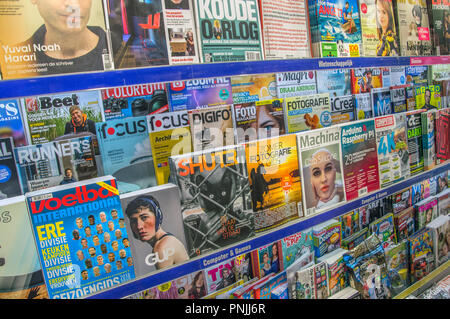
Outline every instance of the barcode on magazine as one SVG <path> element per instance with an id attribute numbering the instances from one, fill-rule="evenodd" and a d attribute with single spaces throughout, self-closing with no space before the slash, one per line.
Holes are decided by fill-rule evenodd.
<path id="1" fill-rule="evenodd" d="M 251 61 L 260 60 L 260 52 L 256 51 L 245 51 L 245 60 L 247 61 Z"/>
<path id="2" fill-rule="evenodd" d="M 365 187 L 358 190 L 358 196 L 360 196 L 364 195 L 368 193 L 368 191 L 367 187 Z"/>
<path id="3" fill-rule="evenodd" d="M 53 198 L 53 195 L 50 193 L 47 194 L 39 195 L 31 197 L 31 200 L 32 202 L 39 201 L 51 198 Z"/>
<path id="4" fill-rule="evenodd" d="M 110 54 L 102 54 L 102 58 L 103 62 L 104 70 L 112 70 L 113 68 L 111 59 Z"/>
<path id="5" fill-rule="evenodd" d="M 307 212 L 306 216 L 309 216 L 315 214 L 315 208 L 313 207 L 314 208 L 309 208 L 306 210 Z"/>

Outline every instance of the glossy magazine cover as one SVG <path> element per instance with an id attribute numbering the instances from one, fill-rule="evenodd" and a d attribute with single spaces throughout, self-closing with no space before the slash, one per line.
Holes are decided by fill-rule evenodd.
<path id="1" fill-rule="evenodd" d="M 405 114 L 401 113 L 375 118 L 375 125 L 377 140 L 377 148 L 379 165 L 380 183 L 381 189 L 393 183 L 404 179 L 410 176 L 410 164 L 407 140 L 407 134 Z"/>
<path id="2" fill-rule="evenodd" d="M 23 146 L 28 144 L 21 114 L 19 100 L 17 99 L 9 99 L 7 100 L 0 100 L 0 135 L 2 138 L 11 137 L 13 138 L 13 143 L 15 147 Z"/>
<path id="3" fill-rule="evenodd" d="M 299 133 L 297 135 L 297 145 L 299 152 L 299 166 L 301 174 L 304 210 L 304 215 L 308 216 L 319 213 L 337 206 L 341 203 L 345 201 L 345 193 L 343 175 L 343 165 L 341 153 L 341 132 L 339 127 L 332 127 Z"/>
<path id="4" fill-rule="evenodd" d="M 56 140 L 72 138 L 76 135 L 96 135 L 95 124 L 104 120 L 104 116 L 102 110 L 102 102 L 100 92 L 96 90 L 73 92 L 62 94 L 52 94 L 21 98 L 21 105 L 24 123 L 30 145 L 42 144 Z"/>
<path id="5" fill-rule="evenodd" d="M 352 94 L 351 87 L 351 77 L 349 69 L 338 69 L 334 70 L 316 70 L 316 82 L 321 85 L 317 85 L 317 93 L 328 93 L 332 96 L 343 96 L 347 95 Z"/>
<path id="6" fill-rule="evenodd" d="M 277 89 L 276 74 L 255 74 L 253 75 L 245 75 L 235 76 L 231 77 L 232 92 L 233 100 L 234 104 L 254 102 L 264 100 L 269 100 L 277 98 Z"/>
<path id="7" fill-rule="evenodd" d="M 450 8 L 450 3 L 445 0 L 434 0 L 427 2 L 430 21 L 430 24 L 434 48 L 433 52 L 437 55 L 448 55 L 450 52 L 450 46 L 449 40 L 446 35 L 448 28 L 448 21 L 447 21 Z"/>
<path id="8" fill-rule="evenodd" d="M 254 222 L 249 181 L 247 172 L 244 147 L 234 146 L 170 157 L 171 179 L 180 188 L 181 200 L 181 213 L 185 229 L 189 257 L 197 256 L 246 239 L 254 236 Z"/>
<path id="9" fill-rule="evenodd" d="M 103 165 L 104 174 L 113 175 L 117 180 L 119 190 L 121 194 L 157 185 L 154 168 L 146 117 L 142 116 L 122 119 L 118 119 L 97 123 L 96 125 L 98 141 Z"/>
<path id="10" fill-rule="evenodd" d="M 280 225 L 296 218 L 303 216 L 301 197 L 301 189 L 300 176 L 298 168 L 297 145 L 295 135 L 291 134 L 272 138 L 250 142 L 245 145 L 246 149 L 246 155 L 247 167 L 251 191 L 252 203 L 254 214 L 255 231 L 263 231 Z"/>
<path id="11" fill-rule="evenodd" d="M 354 99 L 355 109 L 355 119 L 358 120 L 368 119 L 373 117 L 371 94 L 369 93 L 361 93 L 359 94 L 355 94 L 353 95 Z"/>
<path id="12" fill-rule="evenodd" d="M 0 200 L 0 258 L 1 262 L 0 283 L 0 299 L 37 299 L 48 298 L 41 267 L 28 214 L 26 202 L 24 196 L 18 196 L 11 199 Z"/>
<path id="13" fill-rule="evenodd" d="M 170 110 L 175 111 L 195 109 L 216 106 L 232 104 L 233 100 L 231 82 L 230 77 L 218 77 L 216 78 L 196 79 L 192 80 L 178 81 L 168 84 L 168 88 L 170 103 Z"/>
<path id="14" fill-rule="evenodd" d="M 15 149 L 17 166 L 19 171 L 24 192 L 28 192 L 60 185 L 66 184 L 97 177 L 98 172 L 93 141 L 90 136 L 68 139 L 41 144 L 19 147 Z"/>
<path id="15" fill-rule="evenodd" d="M 289 236 L 285 237 L 280 240 L 281 244 L 282 253 L 283 259 L 283 269 L 287 270 L 286 269 L 293 264 L 303 256 L 307 254 L 313 254 L 314 248 L 313 242 L 312 229 L 301 231 Z"/>
<path id="16" fill-rule="evenodd" d="M 353 94 L 366 93 L 371 92 L 372 89 L 377 88 L 383 88 L 382 77 L 382 72 L 381 68 L 357 68 L 350 70 L 351 74 L 351 93 Z"/>
<path id="17" fill-rule="evenodd" d="M 285 72 L 276 74 L 277 96 L 279 98 L 283 98 L 302 95 L 317 94 L 316 73 L 313 71 L 299 71 L 297 72 Z"/>
<path id="18" fill-rule="evenodd" d="M 430 85 L 426 86 L 415 86 L 415 95 L 416 109 L 424 109 L 428 110 L 433 109 L 441 109 L 441 90 L 440 85 Z"/>
<path id="19" fill-rule="evenodd" d="M 23 191 L 21 187 L 21 183 L 20 178 L 17 167 L 16 162 L 14 150 L 13 141 L 11 137 L 7 138 L 0 138 L 0 200 L 2 199 L 9 198 L 21 195 Z"/>
<path id="20" fill-rule="evenodd" d="M 113 66 L 110 51 L 109 37 L 106 31 L 102 1 L 74 1 L 68 2 L 54 1 L 2 0 L 2 9 L 0 16 L 0 58 L 1 78 L 6 79 L 13 79 L 58 74 L 80 72 L 111 70 Z"/>
<path id="21" fill-rule="evenodd" d="M 134 260 L 134 267 L 136 276 L 146 276 L 160 269 L 162 269 L 187 261 L 189 258 L 186 248 L 186 241 L 182 218 L 180 215 L 180 205 L 178 188 L 172 184 L 167 184 L 163 186 L 153 187 L 120 195 L 121 204 L 124 212 L 124 219 L 130 243 L 132 253 Z M 152 219 L 154 224 L 149 224 Z"/>
<path id="22" fill-rule="evenodd" d="M 331 113 L 332 125 L 337 124 L 349 122 L 354 120 L 355 112 L 355 108 L 353 95 L 346 95 L 348 96 L 332 97 L 331 100 Z"/>
<path id="23" fill-rule="evenodd" d="M 341 126 L 341 141 L 343 164 L 344 171 L 343 173 L 346 192 L 346 197 L 347 201 L 363 196 L 366 194 L 379 189 L 380 187 L 375 127 L 374 120 L 367 120 Z"/>
<path id="24" fill-rule="evenodd" d="M 104 115 L 106 120 L 121 118 L 143 116 L 151 114 L 156 114 L 168 112 L 169 108 L 167 96 L 166 87 L 164 83 L 157 83 L 153 84 L 143 84 L 131 86 L 125 86 L 113 88 L 103 89 L 101 91 Z"/>
<path id="25" fill-rule="evenodd" d="M 213 2 L 206 0 L 194 0 L 195 16 L 197 24 L 197 29 L 201 59 L 203 63 L 216 62 L 226 62 L 243 61 L 260 60 L 264 57 L 262 36 L 258 4 L 258 0 L 244 0 L 239 4 L 232 0 L 220 0 Z"/>
<path id="26" fill-rule="evenodd" d="M 48 293 L 51 299 L 72 299 L 79 298 L 128 281 L 134 278 L 133 258 L 131 254 L 126 227 L 120 220 L 124 218 L 120 200 L 116 180 L 110 176 L 92 179 L 87 182 L 80 182 L 28 193 L 26 198 L 28 210 Z"/>
<path id="27" fill-rule="evenodd" d="M 406 113 L 407 130 L 408 142 L 408 149 L 410 156 L 410 169 L 411 175 L 416 175 L 424 170 L 424 152 L 423 143 L 422 120 L 422 116 L 423 110 L 414 110 Z"/>

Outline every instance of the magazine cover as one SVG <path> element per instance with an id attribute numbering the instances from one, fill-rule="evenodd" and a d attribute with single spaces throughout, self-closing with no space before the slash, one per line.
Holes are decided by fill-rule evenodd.
<path id="1" fill-rule="evenodd" d="M 220 0 L 213 2 L 202 0 L 194 0 L 195 16 L 198 36 L 201 61 L 205 63 L 214 62 L 226 62 L 243 61 L 260 60 L 264 58 L 261 27 L 260 22 L 258 4 L 258 0 L 244 0 L 239 5 L 233 0 Z"/>
<path id="2" fill-rule="evenodd" d="M 289 72 L 277 73 L 276 76 L 277 98 L 282 98 L 305 95 L 311 95 L 317 93 L 316 79 L 316 73 L 313 71 L 299 71 L 295 72 Z M 303 0 L 299 1 L 303 3 Z"/>
<path id="3" fill-rule="evenodd" d="M 362 93 L 358 94 L 353 94 L 354 99 L 355 111 L 355 119 L 358 120 L 368 119 L 373 117 L 372 107 L 371 94 L 369 93 Z"/>
<path id="4" fill-rule="evenodd" d="M 361 30 L 360 17 L 358 3 L 356 0 L 341 1 L 325 1 L 321 0 L 314 3 L 312 7 L 309 11 L 310 17 L 310 23 L 315 23 L 318 25 L 310 29 L 312 33 L 316 28 L 317 36 L 312 36 L 312 45 L 315 58 L 316 57 L 334 56 L 337 57 L 355 57 L 360 56 L 361 36 Z M 332 50 L 329 50 L 331 44 Z M 310 6 L 313 3 L 309 2 Z"/>
<path id="5" fill-rule="evenodd" d="M 168 90 L 170 102 L 170 110 L 173 111 L 187 110 L 201 108 L 205 108 L 211 106 L 227 105 L 233 103 L 231 80 L 229 77 L 218 77 L 214 78 L 209 78 L 179 81 L 168 84 Z"/>
<path id="6" fill-rule="evenodd" d="M 415 110 L 416 108 L 415 93 L 415 89 L 412 84 L 407 84 L 405 87 L 406 100 L 407 106 L 407 110 L 410 111 Z"/>
<path id="7" fill-rule="evenodd" d="M 299 159 L 302 184 L 302 198 L 304 205 L 304 215 L 307 217 L 335 207 L 345 201 L 345 192 L 343 180 L 343 172 L 341 150 L 341 133 L 339 127 L 331 127 L 297 134 L 297 146 L 299 150 Z"/>
<path id="8" fill-rule="evenodd" d="M 409 271 L 411 284 L 412 284 L 418 281 L 429 274 L 429 273 L 435 269 L 435 257 L 433 247 L 432 232 L 428 229 L 424 229 L 416 233 L 409 238 L 409 263 L 410 267 Z"/>
<path id="9" fill-rule="evenodd" d="M 153 84 L 142 84 L 131 86 L 125 86 L 113 88 L 103 89 L 101 91 L 104 115 L 106 120 L 131 117 L 144 116 L 150 114 L 154 114 L 168 112 L 169 108 L 167 96 L 166 87 L 164 83 L 157 83 Z"/>
<path id="10" fill-rule="evenodd" d="M 439 215 L 448 215 L 450 212 L 450 189 L 447 189 L 439 194 L 438 195 L 438 209 Z"/>
<path id="11" fill-rule="evenodd" d="M 191 257 L 210 252 L 214 250 L 249 238 L 254 235 L 254 224 L 249 181 L 247 172 L 244 146 L 235 146 L 205 151 L 170 157 L 171 177 L 180 190 L 181 198 L 181 212 L 185 229 L 189 257 Z"/>
<path id="12" fill-rule="evenodd" d="M 344 239 L 351 236 L 355 233 L 361 230 L 360 224 L 359 209 L 358 209 L 351 211 L 342 215 L 338 217 L 338 219 L 341 224 L 341 233 L 342 239 Z"/>
<path id="13" fill-rule="evenodd" d="M 427 86 L 415 86 L 415 95 L 416 109 L 424 109 L 428 110 L 433 109 L 441 109 L 441 97 L 440 93 L 441 91 L 439 85 L 431 85 Z"/>
<path id="14" fill-rule="evenodd" d="M 426 66 L 407 66 L 405 70 L 406 78 L 406 83 L 409 84 L 413 84 L 414 86 L 419 85 L 428 85 L 428 66 L 424 65 Z"/>
<path id="15" fill-rule="evenodd" d="M 314 251 L 312 250 L 305 249 L 302 255 L 299 256 L 289 267 L 285 268 L 287 278 L 288 290 L 288 294 L 290 299 L 297 299 L 296 288 L 296 275 L 297 271 L 307 268 L 314 265 Z M 311 241 L 311 249 L 313 249 L 313 244 Z"/>
<path id="16" fill-rule="evenodd" d="M 205 296 L 207 292 L 206 289 L 206 284 L 204 272 L 203 271 L 194 272 L 154 287 L 147 289 L 126 297 L 125 299 L 199 299 Z"/>
<path id="17" fill-rule="evenodd" d="M 0 200 L 0 270 L 0 299 L 44 299 L 48 298 L 41 267 L 28 215 L 26 201 L 24 196 L 18 196 L 14 198 Z"/>
<path id="18" fill-rule="evenodd" d="M 393 114 L 394 113 L 398 113 L 403 112 L 407 110 L 407 102 L 406 89 L 406 85 L 403 85 L 399 86 L 392 86 L 388 89 L 390 89 L 390 96 L 392 107 Z"/>
<path id="19" fill-rule="evenodd" d="M 411 206 L 399 212 L 394 214 L 394 221 L 398 242 L 400 242 L 406 239 L 414 233 L 416 229 L 415 226 L 415 208 Z"/>
<path id="20" fill-rule="evenodd" d="M 374 117 L 384 116 L 389 114 L 393 114 L 393 108 L 391 102 L 391 92 L 389 88 L 390 87 L 382 87 L 380 88 L 375 88 L 371 89 L 371 97 L 373 109 L 373 113 Z"/>
<path id="21" fill-rule="evenodd" d="M 316 296 L 315 294 L 315 299 L 327 299 L 329 296 L 329 292 L 328 288 L 329 284 L 328 269 L 327 264 L 324 262 L 318 262 L 314 267 L 314 280 L 315 290 Z"/>
<path id="22" fill-rule="evenodd" d="M 343 289 L 347 286 L 346 277 L 346 271 L 343 258 L 343 254 L 347 252 L 347 250 L 339 248 L 334 251 L 330 253 L 323 256 L 317 260 L 318 264 L 323 262 L 326 266 L 327 273 L 328 277 L 328 296 L 334 295 Z"/>
<path id="23" fill-rule="evenodd" d="M 349 201 L 367 194 L 380 188 L 379 170 L 378 166 L 377 145 L 375 130 L 375 125 L 373 120 L 359 121 L 353 124 L 341 125 L 341 140 L 344 184 L 345 186 L 346 200 Z"/>
<path id="24" fill-rule="evenodd" d="M 285 135 L 285 119 L 283 107 L 283 99 L 274 99 L 272 100 L 266 100 L 250 103 L 234 104 L 234 122 L 236 141 L 237 143 L 241 143 L 259 139 Z"/>
<path id="25" fill-rule="evenodd" d="M 435 262 L 436 267 L 440 266 L 448 260 L 450 256 L 449 248 L 450 242 L 450 217 L 447 215 L 441 215 L 433 221 L 427 225 L 427 228 L 431 230 L 433 238 L 433 248 L 436 257 Z"/>
<path id="26" fill-rule="evenodd" d="M 97 136 L 102 160 L 104 174 L 109 174 L 114 176 L 117 180 L 119 190 L 121 194 L 128 192 L 146 188 L 157 185 L 156 181 L 146 117 L 142 116 L 129 118 L 112 120 L 104 122 L 97 123 L 96 128 L 98 132 Z"/>
<path id="27" fill-rule="evenodd" d="M 436 156 L 436 164 L 439 164 L 449 159 L 450 159 L 450 127 L 449 129 L 450 123 L 450 111 L 447 109 L 442 109 L 436 112 L 435 122 L 436 136 L 435 140 L 436 144 L 435 146 Z"/>
<path id="28" fill-rule="evenodd" d="M 245 145 L 247 166 L 251 193 L 252 204 L 254 215 L 254 226 L 255 232 L 267 230 L 280 225 L 289 221 L 303 216 L 301 193 L 301 185 L 298 164 L 297 142 L 295 135 L 290 134 L 278 137 L 250 142 Z"/>
<path id="29" fill-rule="evenodd" d="M 134 260 L 135 275 L 139 277 L 148 275 L 156 270 L 163 269 L 188 260 L 189 258 L 186 248 L 186 242 L 182 218 L 180 215 L 180 205 L 178 188 L 172 184 L 166 184 L 166 185 L 153 187 L 120 195 L 121 204 L 124 211 L 125 222 L 127 233 L 132 234 L 129 238 L 132 253 Z"/>
<path id="30" fill-rule="evenodd" d="M 0 44 L 0 60 L 1 78 L 6 79 L 13 79 L 65 73 L 97 71 L 109 70 L 113 69 L 110 53 L 108 36 L 106 32 L 102 1 L 73 1 L 69 3 L 58 1 L 49 1 L 8 0 L 2 2 L 2 10 L 0 14 Z"/>
<path id="31" fill-rule="evenodd" d="M 402 241 L 397 244 L 387 248 L 385 252 L 387 269 L 391 283 L 392 287 L 392 293 L 394 296 L 398 294 L 404 290 L 409 286 L 408 267 L 408 250 L 407 241 Z"/>
<path id="32" fill-rule="evenodd" d="M 428 16 L 426 1 L 398 1 L 394 1 L 395 20 L 396 20 L 399 37 L 401 56 L 413 56 L 432 55 L 432 40 Z"/>
<path id="33" fill-rule="evenodd" d="M 333 125 L 342 123 L 346 123 L 354 120 L 355 108 L 353 95 L 346 95 L 348 96 L 331 97 L 331 117 Z"/>
<path id="34" fill-rule="evenodd" d="M 20 173 L 21 180 L 24 193 L 51 187 L 94 178 L 98 176 L 97 164 L 95 158 L 93 141 L 90 135 L 71 139 L 52 142 L 36 145 L 25 146 L 16 148 L 16 160 L 18 169 Z"/>
<path id="35" fill-rule="evenodd" d="M 297 271 L 295 275 L 295 291 L 296 299 L 315 299 L 316 294 L 315 290 L 314 277 L 314 265 Z"/>
<path id="36" fill-rule="evenodd" d="M 169 112 L 147 116 L 147 123 L 151 149 L 151 153 L 153 156 L 153 161 L 157 185 L 167 184 L 170 174 L 169 157 L 173 155 L 178 155 L 192 152 L 192 144 L 189 124 L 189 120 L 187 111 L 179 111 L 175 112 Z"/>
<path id="37" fill-rule="evenodd" d="M 252 288 L 253 292 L 253 296 L 254 295 L 252 299 L 270 299 L 272 291 L 284 284 L 287 284 L 287 278 L 286 273 L 287 272 L 283 271 L 275 275 L 271 276 L 270 275 L 270 279 L 260 284 L 255 286 Z"/>
<path id="38" fill-rule="evenodd" d="M 92 179 L 87 182 L 80 182 L 28 193 L 26 197 L 30 218 L 48 292 L 51 299 L 70 299 L 81 298 L 87 295 L 128 281 L 134 278 L 133 258 L 130 251 L 128 235 L 124 223 L 119 222 L 124 218 L 116 181 L 111 175 L 99 178 Z"/>
<path id="39" fill-rule="evenodd" d="M 362 43 L 363 49 L 361 50 L 364 56 L 400 56 L 400 51 L 399 46 L 392 0 L 360 0 L 359 5 L 361 17 L 361 23 Z"/>
<path id="40" fill-rule="evenodd" d="M 343 96 L 347 95 L 352 94 L 351 89 L 351 75 L 349 69 L 337 69 L 333 70 L 317 70 L 316 73 L 317 93 L 328 93 L 332 96 Z"/>
<path id="41" fill-rule="evenodd" d="M 67 139 L 79 134 L 88 135 L 96 135 L 95 123 L 104 121 L 102 106 L 101 93 L 97 90 L 69 93 L 29 97 L 21 99 L 21 104 L 24 123 L 30 145 L 40 144 L 50 142 L 59 139 Z"/>
<path id="42" fill-rule="evenodd" d="M 370 235 L 375 234 L 378 238 L 382 244 L 384 248 L 392 244 L 397 244 L 397 239 L 396 234 L 393 214 L 387 214 L 382 217 L 372 222 L 369 226 Z"/>
<path id="43" fill-rule="evenodd" d="M 393 66 L 388 68 L 390 72 L 390 86 L 398 86 L 407 84 L 406 79 L 406 67 L 404 66 Z"/>
<path id="44" fill-rule="evenodd" d="M 28 144 L 20 110 L 19 100 L 15 99 L 10 99 L 8 100 L 0 100 L 0 137 L 3 138 L 12 137 L 14 147 L 24 146 Z"/>
<path id="45" fill-rule="evenodd" d="M 192 109 L 188 111 L 190 129 L 192 141 L 193 151 L 200 151 L 234 144 L 234 130 L 232 114 L 233 110 L 231 105 L 223 105 L 225 106 L 220 106 L 197 109 Z"/>
<path id="46" fill-rule="evenodd" d="M 233 103 L 236 104 L 254 102 L 264 100 L 269 100 L 277 98 L 277 86 L 276 75 L 272 73 L 268 74 L 264 74 L 244 75 L 235 76 L 231 77 L 231 80 Z"/>
<path id="47" fill-rule="evenodd" d="M 410 186 L 406 188 L 391 195 L 385 198 L 385 201 L 389 202 L 388 203 L 389 210 L 390 210 L 395 214 L 396 214 L 412 206 L 412 190 Z"/>
<path id="48" fill-rule="evenodd" d="M 280 240 L 281 244 L 282 255 L 283 269 L 287 270 L 292 264 L 306 254 L 312 255 L 314 250 L 314 246 L 312 232 L 312 228 L 307 230 L 301 231 L 283 238 Z M 308 260 L 309 263 L 312 260 Z"/>
<path id="49" fill-rule="evenodd" d="M 253 272 L 256 277 L 262 278 L 271 274 L 275 274 L 283 270 L 282 255 L 281 245 L 280 241 L 276 241 L 265 245 L 260 247 L 252 252 Z"/>
<path id="50" fill-rule="evenodd" d="M 427 2 L 429 15 L 433 46 L 433 53 L 436 55 L 448 55 L 450 52 L 450 45 L 448 37 L 446 36 L 447 32 L 448 24 L 448 16 L 450 9 L 450 2 L 443 0 L 436 0 Z"/>
<path id="51" fill-rule="evenodd" d="M 411 175 L 415 175 L 423 171 L 424 171 L 424 153 L 422 131 L 422 114 L 425 110 L 417 110 L 413 111 L 406 112 L 407 134 L 407 138 L 408 148 L 410 159 L 410 171 Z"/>
<path id="52" fill-rule="evenodd" d="M 378 158 L 379 164 L 380 187 L 383 188 L 396 182 L 404 179 L 410 176 L 410 164 L 407 140 L 406 117 L 404 113 L 398 113 L 398 114 L 375 118 L 375 126 L 377 141 Z"/>
<path id="53" fill-rule="evenodd" d="M 289 97 L 285 99 L 284 108 L 285 118 L 287 133 L 293 133 L 327 127 L 331 126 L 332 120 L 330 97 L 328 93 L 317 94 L 304 96 L 299 96 Z"/>
<path id="54" fill-rule="evenodd" d="M 437 197 L 433 196 L 426 198 L 419 202 L 415 205 L 416 209 L 416 226 L 417 224 L 416 230 L 420 230 L 426 227 L 426 225 L 438 217 L 438 204 Z"/>
<path id="55" fill-rule="evenodd" d="M 13 141 L 11 137 L 6 138 L 0 138 L 0 200 L 17 196 L 21 195 L 22 191 L 19 173 L 18 173 L 14 151 Z"/>
<path id="56" fill-rule="evenodd" d="M 197 41 L 193 21 L 192 3 L 188 0 L 175 2 L 170 0 L 147 2 L 133 0 L 119 1 L 108 1 L 105 10 L 111 32 L 112 44 L 114 55 L 115 68 L 119 69 L 172 64 L 199 63 L 199 55 L 197 51 Z"/>
<path id="57" fill-rule="evenodd" d="M 366 240 L 369 235 L 368 227 L 366 227 L 361 229 L 361 230 L 346 238 L 341 240 L 341 248 L 343 249 L 350 250 L 354 248 L 364 241 L 365 240 Z"/>
<path id="58" fill-rule="evenodd" d="M 264 46 L 265 60 L 273 59 L 306 58 L 311 58 L 310 45 L 310 34 L 308 26 L 308 12 L 305 0 L 284 0 L 280 1 L 266 0 L 260 0 L 258 1 L 261 20 L 261 24 Z"/>
<path id="59" fill-rule="evenodd" d="M 367 93 L 372 91 L 372 89 L 377 88 L 383 88 L 382 77 L 382 73 L 380 68 L 357 68 L 350 70 L 351 76 L 351 94 Z"/>
<path id="60" fill-rule="evenodd" d="M 363 299 L 389 299 L 392 297 L 391 292 L 391 285 L 389 275 L 387 269 L 386 259 L 382 245 L 377 236 L 371 235 L 347 253 L 342 256 L 347 269 L 350 286 L 359 291 Z"/>
<path id="61" fill-rule="evenodd" d="M 319 258 L 341 247 L 341 223 L 335 219 L 331 219 L 312 228 L 313 238 L 314 244 L 315 258 Z"/>

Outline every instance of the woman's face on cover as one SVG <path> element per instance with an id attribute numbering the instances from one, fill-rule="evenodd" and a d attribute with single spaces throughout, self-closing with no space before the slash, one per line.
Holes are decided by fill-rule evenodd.
<path id="1" fill-rule="evenodd" d="M 89 20 L 91 8 L 92 0 L 31 0 L 32 4 L 36 5 L 40 14 L 44 20 L 47 27 L 62 33 L 76 32 L 85 28 Z"/>
<path id="2" fill-rule="evenodd" d="M 154 214 L 147 208 L 143 208 L 133 213 L 130 217 L 130 222 L 131 228 L 134 234 L 142 241 L 147 241 L 151 239 L 155 234 L 155 227 L 156 219 Z"/>
<path id="3" fill-rule="evenodd" d="M 270 114 L 269 110 L 265 106 L 261 106 L 257 115 L 257 130 L 262 129 L 263 129 L 267 132 L 264 134 L 268 137 L 274 136 L 271 131 L 277 129 L 279 133 L 277 135 L 283 133 L 279 131 L 281 130 L 281 129 L 279 124 L 275 117 Z M 264 137 L 266 136 L 261 136 Z"/>
<path id="4" fill-rule="evenodd" d="M 377 20 L 382 29 L 382 30 L 386 30 L 388 28 L 389 22 L 389 17 L 388 13 L 382 3 L 382 1 L 377 1 L 377 12 L 376 10 L 377 16 Z"/>
<path id="5" fill-rule="evenodd" d="M 332 155 L 327 151 L 323 150 L 318 152 L 312 157 L 311 162 L 310 171 L 311 169 L 311 181 L 313 189 L 321 201 L 329 200 L 334 191 L 335 185 L 336 173 L 336 169 L 333 163 L 332 159 Z"/>

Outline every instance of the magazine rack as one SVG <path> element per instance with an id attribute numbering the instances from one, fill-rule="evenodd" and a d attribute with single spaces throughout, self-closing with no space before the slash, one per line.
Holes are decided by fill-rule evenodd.
<path id="1" fill-rule="evenodd" d="M 277 60 L 225 63 L 201 64 L 152 67 L 119 70 L 100 72 L 81 73 L 53 76 L 47 76 L 14 80 L 0 80 L 0 99 L 13 98 L 36 95 L 95 89 L 149 83 L 159 83 L 202 78 L 232 76 L 248 74 L 258 74 L 297 71 L 319 70 L 349 68 L 407 66 L 445 64 L 450 64 L 450 56 L 434 56 L 430 57 L 389 57 L 323 58 Z"/>

